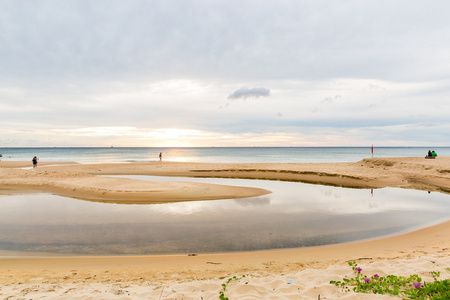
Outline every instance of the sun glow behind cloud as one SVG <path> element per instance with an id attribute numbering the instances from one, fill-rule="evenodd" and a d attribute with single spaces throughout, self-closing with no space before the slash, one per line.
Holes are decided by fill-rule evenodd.
<path id="1" fill-rule="evenodd" d="M 121 146 L 127 146 L 132 141 L 132 145 L 145 146 L 172 147 L 190 147 L 196 145 L 192 141 L 194 140 L 214 138 L 208 133 L 197 130 L 183 129 L 167 128 L 151 130 L 127 126 L 121 127 L 101 127 L 81 128 L 70 130 L 56 130 L 59 132 L 65 132 L 68 136 L 85 137 L 96 137 L 102 140 L 110 138 L 114 145 Z"/>
<path id="2" fill-rule="evenodd" d="M 275 146 L 281 143 L 294 143 L 304 139 L 296 133 L 265 133 L 257 134 L 253 133 L 235 134 L 224 134 L 197 130 L 173 128 L 145 129 L 126 126 L 124 127 L 103 127 L 81 128 L 70 130 L 53 130 L 59 134 L 64 133 L 66 136 L 74 138 L 92 138 L 96 141 L 105 141 L 106 145 L 110 142 L 116 146 L 127 146 L 131 144 L 139 146 L 169 147 L 222 146 Z M 44 134 L 50 134 L 49 132 Z"/>
<path id="3" fill-rule="evenodd" d="M 307 135 L 296 132 L 245 133 L 235 134 L 224 134 L 198 130 L 169 128 L 149 129 L 145 129 L 127 126 L 125 127 L 103 127 L 81 128 L 70 130 L 52 130 L 58 134 L 64 133 L 66 136 L 75 140 L 90 138 L 95 144 L 88 144 L 83 146 L 98 146 L 99 141 L 103 141 L 103 146 L 113 145 L 116 146 L 161 147 L 228 147 L 277 146 L 281 145 L 302 146 L 325 146 L 330 142 L 335 142 L 335 139 L 345 140 L 344 134 L 337 137 L 333 135 L 325 139 L 312 139 L 313 134 Z M 51 135 L 51 131 L 42 134 Z"/>
<path id="4" fill-rule="evenodd" d="M 146 129 L 126 126 L 124 127 L 103 127 L 81 128 L 70 130 L 54 130 L 60 133 L 64 132 L 66 135 L 79 138 L 86 137 L 93 137 L 99 140 L 109 140 L 117 146 L 128 146 L 131 142 L 133 146 L 167 147 L 192 147 L 199 146 L 214 145 L 216 141 L 224 138 L 228 139 L 222 135 L 199 130 L 170 128 Z"/>

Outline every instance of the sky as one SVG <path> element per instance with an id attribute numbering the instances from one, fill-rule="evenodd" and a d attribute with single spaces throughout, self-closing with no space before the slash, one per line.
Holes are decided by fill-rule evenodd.
<path id="1" fill-rule="evenodd" d="M 450 1 L 389 0 L 368 1 L 354 0 L 327 1 L 315 0 L 214 0 L 128 1 L 106 0 L 0 0 L 0 147 L 123 146 L 149 147 L 270 146 L 450 146 L 450 24 L 448 17 Z"/>

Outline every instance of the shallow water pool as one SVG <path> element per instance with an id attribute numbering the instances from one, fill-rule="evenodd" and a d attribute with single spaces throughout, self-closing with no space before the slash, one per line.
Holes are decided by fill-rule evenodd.
<path id="1" fill-rule="evenodd" d="M 264 188 L 274 192 L 267 195 L 251 198 L 141 205 L 112 204 L 86 201 L 42 193 L 5 196 L 0 196 L 0 250 L 12 251 L 22 255 L 31 252 L 92 255 L 130 255 L 221 252 L 306 247 L 340 243 L 379 237 L 433 224 L 447 220 L 450 213 L 450 196 L 438 193 L 392 188 L 372 190 L 342 188 L 291 182 L 232 179 L 154 177 L 150 176 L 117 176 L 137 179 L 203 182 Z"/>

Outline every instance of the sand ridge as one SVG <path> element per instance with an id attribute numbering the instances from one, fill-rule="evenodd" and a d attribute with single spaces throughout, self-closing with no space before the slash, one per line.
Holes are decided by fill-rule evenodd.
<path id="1" fill-rule="evenodd" d="M 233 198 L 262 195 L 270 192 L 262 189 L 230 187 L 195 183 L 154 182 L 125 179 L 99 177 L 98 175 L 147 175 L 170 176 L 239 178 L 296 181 L 308 183 L 358 188 L 398 187 L 450 193 L 450 157 L 439 157 L 435 159 L 427 159 L 415 157 L 406 158 L 371 158 L 352 163 L 271 163 L 237 164 L 160 162 L 148 163 L 86 164 L 67 163 L 56 165 L 50 162 L 41 163 L 37 169 L 15 169 L 30 164 L 22 162 L 8 162 L 0 161 L 0 183 L 4 190 L 8 186 L 10 190 L 40 190 L 92 200 L 113 201 L 158 201 L 158 202 Z"/>
<path id="2" fill-rule="evenodd" d="M 98 176 L 115 174 L 111 172 L 102 171 L 109 165 L 97 164 L 89 165 L 89 170 L 85 170 L 78 165 L 69 164 L 44 166 L 32 169 L 17 169 L 13 166 L 21 166 L 22 162 L 5 164 L 5 168 L 0 161 L 0 193 L 29 192 L 41 191 L 92 201 L 122 203 L 158 203 L 182 201 L 208 200 L 249 197 L 263 195 L 271 192 L 263 189 L 200 183 L 174 182 L 165 182 L 129 179 L 125 178 L 111 178 Z M 113 165 L 118 169 L 121 165 Z"/>

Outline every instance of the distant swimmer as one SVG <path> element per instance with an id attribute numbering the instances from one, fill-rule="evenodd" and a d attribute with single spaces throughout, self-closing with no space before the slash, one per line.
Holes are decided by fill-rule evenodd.
<path id="1" fill-rule="evenodd" d="M 33 168 L 36 168 L 37 167 L 38 159 L 35 155 L 32 160 L 33 166 Z"/>
<path id="2" fill-rule="evenodd" d="M 159 160 L 161 163 L 162 159 L 162 152 L 160 152 L 159 155 Z"/>

